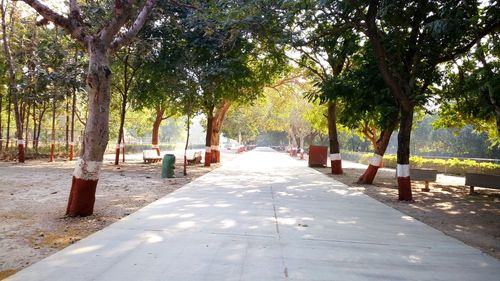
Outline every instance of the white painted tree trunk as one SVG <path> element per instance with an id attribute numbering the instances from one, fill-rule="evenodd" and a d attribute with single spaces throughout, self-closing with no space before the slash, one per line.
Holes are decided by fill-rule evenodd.
<path id="1" fill-rule="evenodd" d="M 67 208 L 67 215 L 72 216 L 86 216 L 92 214 L 95 200 L 95 194 L 96 188 L 103 162 L 103 157 L 109 138 L 109 109 L 110 99 L 111 73 L 107 51 L 102 41 L 97 38 L 93 38 L 88 45 L 90 57 L 87 81 L 88 91 L 89 95 L 88 99 L 88 117 L 84 134 L 83 141 L 80 153 L 80 158 L 77 162 L 74 170 L 72 186 Z"/>

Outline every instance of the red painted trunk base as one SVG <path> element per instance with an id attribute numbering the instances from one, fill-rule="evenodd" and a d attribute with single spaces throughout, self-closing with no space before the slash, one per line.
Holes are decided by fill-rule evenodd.
<path id="1" fill-rule="evenodd" d="M 341 160 L 334 160 L 332 161 L 331 162 L 332 174 L 343 174 L 342 165 L 342 164 Z"/>
<path id="2" fill-rule="evenodd" d="M 54 156 L 55 148 L 55 144 L 53 143 L 51 144 L 50 155 L 49 162 L 54 162 Z"/>
<path id="3" fill-rule="evenodd" d="M 399 197 L 397 198 L 401 201 L 409 201 L 413 200 L 412 198 L 412 194 L 410 177 L 399 177 L 397 178 L 398 184 L 398 191 Z"/>
<path id="4" fill-rule="evenodd" d="M 114 165 L 118 165 L 119 161 L 120 152 L 120 148 L 119 147 L 115 149 L 115 158 Z"/>
<path id="5" fill-rule="evenodd" d="M 74 145 L 72 144 L 70 144 L 69 156 L 69 160 L 72 161 L 74 157 Z"/>
<path id="6" fill-rule="evenodd" d="M 358 179 L 358 183 L 363 184 L 372 184 L 375 177 L 379 168 L 378 166 L 374 166 L 370 164 L 362 176 Z"/>
<path id="7" fill-rule="evenodd" d="M 221 162 L 220 155 L 220 150 L 216 150 L 216 159 L 217 163 L 220 163 Z"/>
<path id="8" fill-rule="evenodd" d="M 206 167 L 210 167 L 212 157 L 210 152 L 205 152 L 204 165 Z"/>
<path id="9" fill-rule="evenodd" d="M 24 144 L 18 144 L 18 160 L 20 163 L 24 163 L 25 161 L 25 153 Z"/>
<path id="10" fill-rule="evenodd" d="M 88 216 L 92 214 L 95 200 L 95 196 L 96 188 L 98 180 L 87 180 L 79 179 L 73 176 L 72 181 L 72 185 L 68 202 L 66 213 L 67 215 L 72 217 L 79 216 Z"/>
<path id="11" fill-rule="evenodd" d="M 217 150 L 212 150 L 211 153 L 211 163 L 217 163 L 217 157 L 216 159 L 217 155 Z"/>

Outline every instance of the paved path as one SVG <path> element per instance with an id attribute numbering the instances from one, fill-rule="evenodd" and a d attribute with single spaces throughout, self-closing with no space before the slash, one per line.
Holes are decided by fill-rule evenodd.
<path id="1" fill-rule="evenodd" d="M 306 161 L 296 161 L 284 154 L 259 149 L 243 155 L 120 221 L 12 276 L 9 280 L 170 280 L 174 281 L 223 280 L 252 280 L 259 281 L 294 280 L 500 280 L 500 262 L 438 231 L 304 166 Z"/>

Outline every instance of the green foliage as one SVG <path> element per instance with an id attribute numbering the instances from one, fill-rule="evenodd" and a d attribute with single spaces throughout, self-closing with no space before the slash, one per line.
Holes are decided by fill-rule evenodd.
<path id="1" fill-rule="evenodd" d="M 460 61 L 449 63 L 443 75 L 447 78 L 440 93 L 440 106 L 438 111 L 440 118 L 436 120 L 434 124 L 435 128 L 449 127 L 454 128 L 462 128 L 469 124 L 479 131 L 488 133 L 491 141 L 497 146 L 500 146 L 500 114 L 494 110 L 500 109 L 500 37 L 496 34 L 492 34 L 484 44 L 480 45 L 471 53 L 461 57 Z"/>

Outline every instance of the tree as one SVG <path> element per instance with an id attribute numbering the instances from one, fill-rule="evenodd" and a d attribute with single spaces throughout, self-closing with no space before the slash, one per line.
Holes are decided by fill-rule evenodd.
<path id="1" fill-rule="evenodd" d="M 414 109 L 419 105 L 424 104 L 430 94 L 430 86 L 439 81 L 438 65 L 451 60 L 466 52 L 487 34 L 497 29 L 500 24 L 498 16 L 498 6 L 491 2 L 482 7 L 475 1 L 387 1 L 372 0 L 351 2 L 337 1 L 331 1 L 338 11 L 334 16 L 342 17 L 355 28 L 364 33 L 371 45 L 380 72 L 387 86 L 399 104 L 400 120 L 398 138 L 397 168 L 399 200 L 412 201 L 411 183 L 409 173 L 410 140 Z"/>
<path id="2" fill-rule="evenodd" d="M 9 109 L 11 100 L 14 108 L 14 112 L 16 127 L 16 134 L 18 150 L 18 161 L 23 164 L 25 160 L 25 149 L 24 147 L 25 143 L 23 137 L 23 120 L 20 105 L 20 98 L 19 96 L 16 78 L 16 67 L 11 51 L 10 40 L 15 32 L 14 27 L 14 16 L 11 16 L 10 21 L 10 25 L 8 28 L 6 16 L 7 12 L 7 7 L 4 2 L 4 0 L 1 1 L 1 14 L 2 36 L 4 53 L 7 63 L 7 67 L 9 75 Z M 12 5 L 11 14 L 16 14 L 15 5 Z M 9 117 L 9 124 L 10 122 L 10 115 Z"/>
<path id="3" fill-rule="evenodd" d="M 399 115 L 398 105 L 383 80 L 369 46 L 363 46 L 357 54 L 353 56 L 350 71 L 340 76 L 330 80 L 325 86 L 331 88 L 327 91 L 343 101 L 343 109 L 342 113 L 339 117 L 341 123 L 350 129 L 357 130 L 363 135 L 372 143 L 374 154 L 371 162 L 363 175 L 359 178 L 358 182 L 365 184 L 372 184 L 378 170 L 381 165 L 383 156 L 386 150 L 393 131 L 397 126 Z"/>
<path id="4" fill-rule="evenodd" d="M 122 74 L 119 78 L 114 80 L 113 87 L 119 94 L 120 100 L 120 111 L 119 126 L 115 154 L 115 165 L 119 164 L 120 149 L 122 149 L 123 155 L 122 161 L 125 162 L 125 145 L 124 130 L 127 107 L 129 101 L 130 91 L 133 89 L 136 82 L 136 75 L 144 63 L 145 59 L 144 58 L 146 44 L 141 44 L 141 40 L 136 40 L 133 44 L 129 44 L 124 51 L 118 53 L 115 57 L 117 60 L 113 65 L 116 70 L 116 72 Z"/>
<path id="5" fill-rule="evenodd" d="M 226 113 L 232 103 L 245 103 L 252 100 L 261 93 L 263 87 L 283 66 L 282 54 L 269 44 L 265 44 L 258 40 L 258 36 L 252 33 L 252 27 L 260 22 L 255 22 L 260 19 L 244 13 L 242 11 L 256 12 L 260 9 L 251 3 L 243 7 L 230 5 L 224 1 L 214 3 L 197 3 L 197 9 L 185 9 L 179 12 L 180 18 L 176 25 L 182 27 L 180 31 L 180 38 L 184 45 L 183 52 L 186 59 L 185 66 L 193 79 L 198 85 L 199 97 L 207 121 L 206 132 L 205 166 L 209 166 L 213 159 L 217 162 L 219 153 L 219 134 Z"/>
<path id="6" fill-rule="evenodd" d="M 327 114 L 331 169 L 333 174 L 343 174 L 337 130 L 337 113 L 339 100 L 330 92 L 324 92 L 329 88 L 325 86 L 329 80 L 341 75 L 343 71 L 347 71 L 350 65 L 349 58 L 358 48 L 358 35 L 350 28 L 338 28 L 338 26 L 346 25 L 343 17 L 332 17 L 333 12 L 332 7 L 327 1 L 314 2 L 316 1 L 299 1 L 297 5 L 293 8 L 293 13 L 295 17 L 292 24 L 290 24 L 291 41 L 291 45 L 294 50 L 300 54 L 300 59 L 290 58 L 298 64 L 298 65 L 306 69 L 315 80 L 318 91 L 311 92 L 307 97 L 312 101 L 318 100 L 322 104 L 326 104 L 328 109 Z"/>
<path id="7" fill-rule="evenodd" d="M 112 73 L 109 63 L 109 54 L 117 50 L 122 46 L 128 43 L 139 32 L 155 3 L 155 0 L 148 0 L 138 8 L 133 0 L 115 0 L 112 7 L 108 6 L 104 8 L 98 7 L 104 14 L 101 18 L 88 11 L 83 13 L 77 0 L 69 0 L 69 14 L 65 16 L 56 12 L 37 0 L 22 0 L 37 11 L 43 18 L 45 22 L 52 22 L 56 25 L 61 27 L 85 48 L 89 56 L 89 65 L 86 82 L 88 87 L 88 114 L 80 157 L 76 165 L 73 176 L 72 185 L 66 212 L 68 216 L 86 216 L 92 214 L 95 200 L 95 192 L 109 135 L 109 115 L 110 89 Z M 133 20 L 133 13 L 137 8 L 141 10 Z"/>

